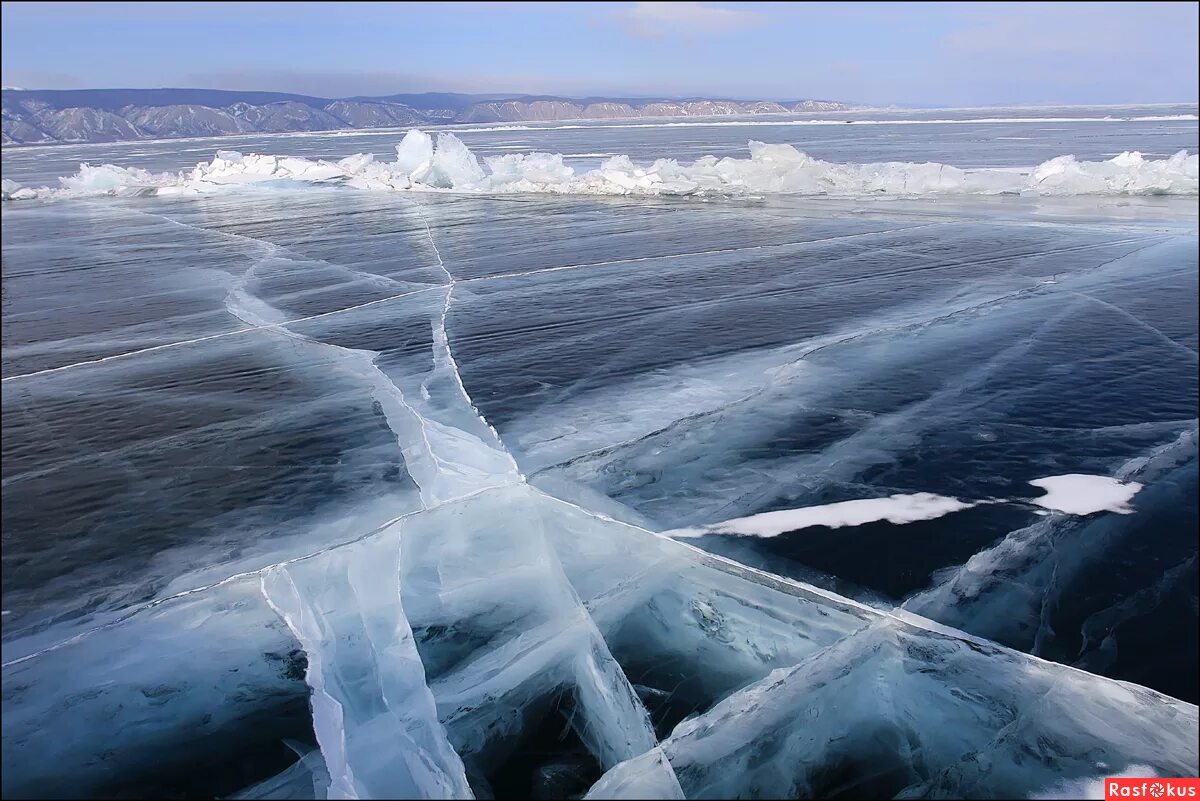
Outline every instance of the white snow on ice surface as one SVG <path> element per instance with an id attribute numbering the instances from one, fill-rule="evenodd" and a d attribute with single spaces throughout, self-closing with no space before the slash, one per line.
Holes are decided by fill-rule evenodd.
<path id="1" fill-rule="evenodd" d="M 896 494 L 888 497 L 846 501 L 824 505 L 768 512 L 730 520 L 703 527 L 682 529 L 666 532 L 668 536 L 679 538 L 699 537 L 708 534 L 738 534 L 769 538 L 791 531 L 816 526 L 835 528 L 861 525 L 872 522 L 883 521 L 899 524 L 932 519 L 975 506 L 975 503 L 930 493 Z"/>
<path id="2" fill-rule="evenodd" d="M 1103 511 L 1110 511 L 1122 514 L 1129 514 L 1133 512 L 1128 502 L 1142 489 L 1143 484 L 1136 482 L 1127 482 L 1105 476 L 1077 474 L 1066 474 L 1031 480 L 1030 484 L 1046 490 L 1046 495 L 1031 501 L 1037 505 L 1049 510 L 1079 515 L 1085 515 Z"/>
<path id="3" fill-rule="evenodd" d="M 793 531 L 816 526 L 835 528 L 857 526 L 880 521 L 901 524 L 934 519 L 984 503 L 1020 502 L 1025 499 L 968 501 L 926 492 L 894 495 L 882 498 L 860 499 L 815 506 L 772 511 L 729 520 L 709 525 L 672 530 L 664 533 L 674 538 L 694 538 L 712 534 L 733 534 L 769 538 Z M 1104 511 L 1130 515 L 1134 510 L 1127 504 L 1143 486 L 1137 482 L 1127 482 L 1106 476 L 1071 474 L 1031 480 L 1030 484 L 1045 489 L 1048 494 L 1031 502 L 1050 510 L 1079 516 Z"/>
<path id="4" fill-rule="evenodd" d="M 867 195 L 995 195 L 999 194 L 1066 195 L 1192 195 L 1200 191 L 1200 158 L 1183 150 L 1166 159 L 1145 159 L 1140 152 L 1126 152 L 1102 162 L 1079 161 L 1072 155 L 1059 156 L 1026 171 L 998 168 L 965 169 L 936 162 L 835 163 L 818 160 L 790 145 L 749 142 L 750 158 L 704 156 L 689 164 L 663 158 L 642 166 L 623 154 L 606 159 L 598 168 L 581 173 L 564 163 L 562 153 L 512 153 L 484 157 L 484 165 L 453 133 L 439 132 L 435 147 L 427 134 L 412 129 L 397 147 L 396 163 L 379 162 L 366 153 L 332 161 L 219 151 L 213 161 L 200 163 L 189 172 L 154 174 L 138 168 L 83 164 L 75 175 L 61 178 L 62 189 L 38 189 L 38 197 L 86 196 L 108 194 L 190 194 L 210 192 L 231 186 L 283 180 L 311 184 L 336 183 L 367 190 L 434 190 L 493 194 L 542 193 L 584 195 L 704 195 L 785 194 L 857 197 Z M 30 197 L 16 187 L 5 187 L 5 200 Z"/>

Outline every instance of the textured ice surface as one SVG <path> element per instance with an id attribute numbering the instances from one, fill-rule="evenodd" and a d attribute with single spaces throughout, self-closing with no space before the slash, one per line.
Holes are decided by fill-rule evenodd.
<path id="1" fill-rule="evenodd" d="M 931 632 L 888 620 L 874 623 L 793 667 L 782 669 L 731 695 L 703 715 L 681 723 L 660 747 L 687 798 L 870 797 L 1025 797 L 1038 788 L 1066 779 L 1092 778 L 1102 765 L 1116 772 L 1135 764 L 1148 765 L 1163 775 L 1189 775 L 1197 759 L 1194 733 L 1163 736 L 1162 721 L 1170 728 L 1192 724 L 1194 707 L 1121 684 L 1098 684 L 1093 676 L 1019 658 L 996 647 Z M 633 797 L 660 754 L 649 752 L 607 774 L 597 789 L 617 789 L 596 797 Z"/>
<path id="2" fill-rule="evenodd" d="M 942 163 L 831 163 L 814 158 L 790 145 L 749 141 L 750 158 L 705 156 L 687 165 L 670 158 L 639 166 L 627 155 L 611 156 L 596 169 L 580 173 L 564 163 L 562 154 L 512 153 L 485 157 L 486 170 L 462 141 L 451 133 L 438 133 L 437 146 L 430 151 L 429 136 L 414 129 L 397 146 L 395 163 L 378 162 L 368 154 L 347 157 L 335 163 L 294 157 L 219 151 L 212 161 L 199 163 L 190 173 L 154 174 L 139 168 L 83 164 L 75 175 L 61 178 L 62 190 L 37 190 L 40 197 L 154 193 L 167 194 L 213 192 L 233 185 L 282 180 L 318 184 L 334 182 L 370 190 L 445 189 L 460 192 L 586 194 L 612 195 L 781 194 L 852 196 L 879 194 L 906 195 L 985 195 L 1023 193 L 1058 195 L 1196 194 L 1200 185 L 1200 157 L 1183 150 L 1165 159 L 1147 159 L 1139 152 L 1125 152 L 1103 162 L 1080 161 L 1071 155 L 1056 157 L 1029 170 L 965 169 Z M 18 200 L 28 196 L 13 190 L 4 199 Z"/>
<path id="3" fill-rule="evenodd" d="M 446 740 L 401 601 L 398 570 L 399 542 L 391 535 L 379 545 L 373 542 L 359 543 L 297 563 L 267 570 L 262 575 L 262 590 L 273 609 L 282 617 L 308 656 L 306 679 L 311 688 L 314 729 L 329 776 L 329 798 L 429 797 L 472 798 L 460 758 Z"/>
<path id="4" fill-rule="evenodd" d="M 1194 224 L 1175 199 L 1133 199 L 1120 208 L 976 198 L 976 207 L 785 198 L 738 200 L 451 196 L 343 191 L 322 176 L 378 171 L 378 159 L 301 162 L 222 153 L 229 180 L 283 175 L 330 184 L 320 192 L 288 182 L 226 193 L 5 207 L 3 784 L 5 796 L 394 797 L 1025 796 L 1139 767 L 1166 775 L 1196 772 L 1196 706 L 1139 685 L 1188 688 L 1186 681 L 1136 662 L 1136 632 L 1190 609 L 1195 542 L 1172 539 L 1194 510 L 1195 430 Z M 1037 515 L 1032 478 L 1085 473 L 1145 485 L 1129 502 L 1136 514 Z M 652 532 L 816 512 L 824 522 L 792 536 L 748 537 L 740 562 Z M 446 147 L 435 181 L 479 180 L 470 153 Z M 432 175 L 440 146 L 412 134 L 396 158 Z M 548 184 L 563 180 L 567 163 L 514 159 L 513 174 Z M 821 585 L 779 575 L 797 564 L 836 575 Z M 888 501 L 872 521 L 845 516 L 873 499 Z M 835 590 L 842 580 L 867 586 L 870 605 Z M 1091 557 L 1110 572 L 1112 594 L 1099 593 Z M 895 495 L 919 499 L 894 525 Z M 724 554 L 720 533 L 689 541 Z"/>
<path id="5" fill-rule="evenodd" d="M 1123 557 L 1135 538 L 1149 536 L 1172 519 L 1160 512 L 1139 520 L 1139 515 L 1101 516 L 1083 519 L 1059 515 L 1049 516 L 1015 530 L 961 564 L 935 575 L 935 583 L 905 601 L 904 608 L 1017 647 L 1054 656 L 1092 670 L 1113 666 L 1123 655 L 1119 644 L 1124 637 L 1136 641 L 1125 625 L 1137 621 L 1154 631 L 1147 619 L 1149 611 L 1186 584 L 1188 573 L 1196 567 L 1195 552 L 1166 550 L 1156 558 L 1169 560 L 1169 567 L 1132 595 L 1111 597 L 1099 594 L 1100 602 L 1068 617 L 1062 614 L 1063 601 L 1089 582 L 1116 583 Z M 1128 485 L 1145 484 L 1137 501 L 1147 509 L 1184 507 L 1196 480 L 1196 431 L 1194 421 L 1178 438 L 1120 466 L 1114 478 Z M 1077 633 L 1068 638 L 1068 625 L 1074 626 Z"/>
<path id="6" fill-rule="evenodd" d="M 3 784 L 5 796 L 57 797 L 139 795 L 193 796 L 230 794 L 274 771 L 284 770 L 295 757 L 282 740 L 311 740 L 312 725 L 303 678 L 304 651 L 265 601 L 256 575 L 162 603 L 88 636 L 64 642 L 34 658 L 5 662 L 3 677 Z"/>

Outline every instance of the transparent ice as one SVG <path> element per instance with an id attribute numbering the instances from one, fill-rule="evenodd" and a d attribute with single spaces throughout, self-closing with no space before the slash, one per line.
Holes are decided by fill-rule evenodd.
<path id="1" fill-rule="evenodd" d="M 1027 797 L 1136 768 L 1166 776 L 1197 772 L 1197 706 L 1099 673 L 1116 652 L 1115 624 L 1140 614 L 1148 595 L 1132 595 L 1088 617 L 1082 667 L 1054 654 L 1053 603 L 1095 553 L 1112 554 L 1139 513 L 1039 514 L 1031 479 L 1094 473 L 1151 501 L 1183 491 L 1195 468 L 1196 420 L 1184 398 L 1128 409 L 1106 382 L 1090 381 L 1097 423 L 1030 418 L 1031 396 L 1075 371 L 1117 369 L 1154 389 L 1196 364 L 1187 321 L 1148 316 L 1123 297 L 1130 285 L 1181 303 L 1175 287 L 1194 262 L 1194 218 L 1170 216 L 1151 201 L 1120 208 L 981 198 L 978 206 L 867 205 L 838 201 L 579 198 L 354 192 L 353 187 L 660 194 L 742 186 L 753 192 L 1017 192 L 1035 178 L 1049 193 L 1195 192 L 1195 156 L 1043 164 L 1034 174 L 979 173 L 939 165 L 822 163 L 780 144 L 752 148 L 751 158 L 644 167 L 619 157 L 583 174 L 544 154 L 476 156 L 453 136 L 408 133 L 390 163 L 362 155 L 335 162 L 224 152 L 183 179 L 119 167 L 82 169 L 66 189 L 135 197 L 34 199 L 5 206 L 6 269 L 49 239 L 58 264 L 104 264 L 100 276 L 33 297 L 74 309 L 67 322 L 37 328 L 44 307 L 18 309 L 29 335 L 5 346 L 6 506 L 44 513 L 66 543 L 57 553 L 23 544 L 4 600 L 4 795 L 87 796 L 153 792 L 247 798 L 511 797 L 518 790 L 546 798 Z M 895 523 L 958 519 L 999 498 L 1011 504 L 1017 486 L 1028 490 L 1018 525 L 972 550 L 902 602 L 884 602 L 723 556 L 715 543 L 662 533 L 721 534 L 721 523 L 812 507 L 840 525 L 849 502 L 916 497 Z M 1030 439 L 1046 429 L 1072 445 L 1067 466 L 1013 455 L 1008 485 L 966 464 L 935 487 L 905 486 L 909 455 L 933 461 L 963 437 L 979 453 L 1000 433 Z M 71 499 L 81 488 L 110 501 L 83 525 Z M 173 197 L 161 190 L 235 184 L 242 190 Z M 850 539 L 879 516 L 850 516 L 836 532 Z M 1139 359 L 1135 370 L 1100 332 L 1113 332 Z M 134 235 L 148 251 L 104 261 Z M 313 420 L 339 447 L 327 453 L 312 441 Z M 12 511 L 5 530 L 34 526 Z"/>

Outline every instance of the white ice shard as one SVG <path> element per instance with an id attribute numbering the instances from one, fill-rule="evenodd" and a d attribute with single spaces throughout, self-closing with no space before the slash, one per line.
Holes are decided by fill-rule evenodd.
<path id="1" fill-rule="evenodd" d="M 200 191 L 212 185 L 251 184 L 269 180 L 279 180 L 284 179 L 315 183 L 343 178 L 345 174 L 345 167 L 327 162 L 317 162 L 295 157 L 251 154 L 244 155 L 235 151 L 220 151 L 212 162 L 198 164 L 187 180 L 185 187 Z M 343 160 L 362 169 L 361 160 Z"/>
<path id="2" fill-rule="evenodd" d="M 499 185 L 513 186 L 524 185 L 529 187 L 529 191 L 535 191 L 538 186 L 567 183 L 574 175 L 574 169 L 564 164 L 562 154 L 532 153 L 512 153 L 498 156 L 491 156 L 484 159 L 490 173 L 489 178 L 490 182 Z"/>
<path id="3" fill-rule="evenodd" d="M 393 529 L 370 541 L 355 543 L 310 559 L 267 570 L 262 576 L 263 592 L 308 654 L 306 680 L 311 687 L 314 729 L 330 776 L 329 798 L 473 798 L 460 758 L 446 740 L 402 604 L 399 589 L 399 529 Z"/>
<path id="4" fill-rule="evenodd" d="M 19 200 L 32 199 L 37 197 L 37 192 L 30 188 L 22 186 L 20 183 L 7 178 L 2 180 L 2 184 L 0 184 L 0 200 Z"/>
<path id="5" fill-rule="evenodd" d="M 620 770 L 608 771 L 586 794 L 585 799 L 684 799 L 685 795 L 666 756 L 659 746 L 624 764 Z"/>
<path id="6" fill-rule="evenodd" d="M 396 169 L 412 176 L 418 181 L 432 165 L 434 150 L 433 140 L 431 136 L 417 129 L 410 129 L 396 147 Z"/>
<path id="7" fill-rule="evenodd" d="M 1126 151 L 1105 162 L 1082 162 L 1070 155 L 1057 157 L 1038 166 L 1029 177 L 1030 188 L 1042 192 L 1057 194 L 1188 194 L 1196 192 L 1196 157 L 1181 151 L 1166 159 L 1147 159 L 1139 152 Z"/>
<path id="8" fill-rule="evenodd" d="M 158 175 L 136 168 L 125 168 L 107 164 L 94 167 L 84 162 L 75 175 L 58 179 L 66 194 L 83 196 L 102 194 L 151 193 L 157 188 L 167 187 L 178 181 L 164 174 Z"/>
<path id="9" fill-rule="evenodd" d="M 451 189 L 459 187 L 469 188 L 478 185 L 484 180 L 485 174 L 475 155 L 453 134 L 439 133 L 430 168 L 427 172 L 414 176 L 414 180 L 432 187 Z"/>

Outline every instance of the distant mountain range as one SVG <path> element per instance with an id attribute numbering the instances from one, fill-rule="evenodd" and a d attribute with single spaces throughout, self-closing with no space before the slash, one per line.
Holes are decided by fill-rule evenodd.
<path id="1" fill-rule="evenodd" d="M 651 117 L 690 117 L 848 110 L 853 106 L 829 100 L 749 101 L 703 98 L 671 99 L 588 98 L 434 93 L 331 99 L 281 93 L 191 89 L 28 90 L 4 87 L 2 93 L 2 141 L 4 145 L 97 142 L 238 134 L 380 128 L 470 122 L 504 122 Z"/>

